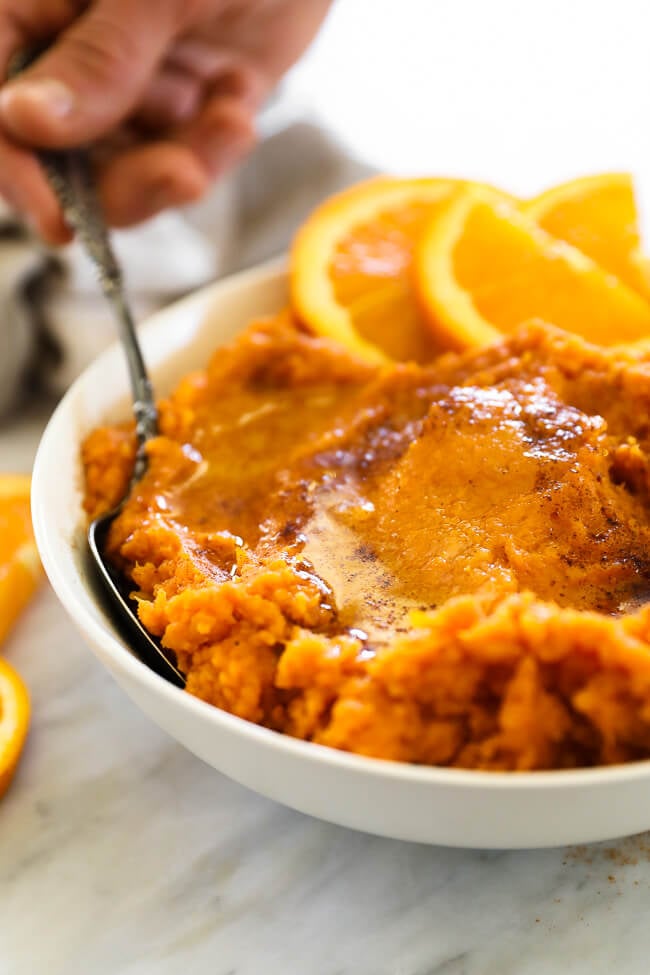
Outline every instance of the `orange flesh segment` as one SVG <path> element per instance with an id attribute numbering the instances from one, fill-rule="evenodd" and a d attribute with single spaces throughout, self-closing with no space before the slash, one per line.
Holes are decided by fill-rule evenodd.
<path id="1" fill-rule="evenodd" d="M 438 350 L 424 323 L 413 284 L 413 253 L 418 239 L 424 228 L 460 182 L 446 179 L 395 179 L 379 178 L 355 186 L 332 198 L 316 210 L 297 234 L 292 251 L 291 268 L 292 303 L 301 320 L 318 334 L 334 338 L 371 361 L 380 361 L 387 356 L 401 360 L 428 361 Z"/>
<path id="2" fill-rule="evenodd" d="M 627 173 L 612 173 L 585 177 L 554 187 L 522 205 L 522 210 L 542 228 L 554 236 L 569 243 L 590 257 L 605 270 L 617 276 L 626 284 L 646 297 L 650 296 L 650 279 L 641 254 L 637 212 L 632 179 Z"/>
<path id="3" fill-rule="evenodd" d="M 16 620 L 32 596 L 42 577 L 42 573 L 33 535 L 29 500 L 30 478 L 26 475 L 0 474 L 0 644 L 5 639 Z"/>
<path id="4" fill-rule="evenodd" d="M 650 335 L 650 305 L 581 252 L 546 233 L 499 196 L 469 190 L 460 191 L 422 237 L 418 257 L 418 280 L 423 301 L 429 310 L 432 330 L 460 348 L 491 342 L 529 320 L 542 319 L 601 345 L 609 346 L 638 341 Z"/>
<path id="5" fill-rule="evenodd" d="M 42 571 L 33 534 L 29 500 L 30 478 L 25 474 L 0 474 L 0 645 L 6 637 L 18 617 L 33 595 L 42 577 Z"/>
<path id="6" fill-rule="evenodd" d="M 28 693 L 21 679 L 14 669 L 4 660 L 0 658 L 0 797 L 6 792 L 13 778 L 28 730 L 30 710 Z"/>
<path id="7" fill-rule="evenodd" d="M 0 645 L 4 641 L 16 620 L 32 596 L 42 577 L 42 571 L 33 535 L 30 508 L 30 479 L 28 475 L 1 473 L 0 478 Z M 28 730 L 30 710 L 28 693 L 20 677 L 7 661 L 0 657 L 0 797 L 5 793 L 12 781 Z"/>

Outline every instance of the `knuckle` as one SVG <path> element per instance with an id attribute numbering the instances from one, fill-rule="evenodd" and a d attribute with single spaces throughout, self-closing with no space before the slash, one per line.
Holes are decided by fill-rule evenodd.
<path id="1" fill-rule="evenodd" d="M 77 31 L 69 36 L 67 53 L 70 60 L 86 75 L 90 75 L 103 83 L 120 82 L 133 66 L 139 63 L 138 41 L 126 27 L 109 19 L 97 17 L 87 29 Z"/>

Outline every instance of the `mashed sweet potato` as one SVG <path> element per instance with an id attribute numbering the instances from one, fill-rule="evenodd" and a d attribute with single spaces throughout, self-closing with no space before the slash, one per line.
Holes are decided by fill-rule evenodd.
<path id="1" fill-rule="evenodd" d="M 107 554 L 133 582 L 143 623 L 175 652 L 189 692 L 233 714 L 295 736 L 354 752 L 403 761 L 487 769 L 535 769 L 573 767 L 650 757 L 650 577 L 650 365 L 640 356 L 598 349 L 547 326 L 531 326 L 487 350 L 440 359 L 432 365 L 369 366 L 326 340 L 307 336 L 282 317 L 250 327 L 236 342 L 216 354 L 207 370 L 188 376 L 160 407 L 161 436 L 151 444 L 149 471 L 113 525 Z M 130 429 L 94 430 L 83 447 L 88 511 L 92 516 L 111 506 L 124 492 L 134 451 Z"/>

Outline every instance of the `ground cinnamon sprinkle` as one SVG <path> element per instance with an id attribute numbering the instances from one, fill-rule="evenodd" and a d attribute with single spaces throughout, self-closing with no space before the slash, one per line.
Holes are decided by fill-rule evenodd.
<path id="1" fill-rule="evenodd" d="M 646 862 L 650 862 L 650 834 L 645 833 L 622 839 L 613 845 L 600 844 L 588 845 L 580 845 L 567 848 L 564 854 L 563 865 L 580 864 L 597 867 L 614 864 L 621 867 L 633 867 Z M 607 878 L 611 884 L 622 876 L 610 874 Z M 638 885 L 639 881 L 635 879 L 634 884 Z"/>

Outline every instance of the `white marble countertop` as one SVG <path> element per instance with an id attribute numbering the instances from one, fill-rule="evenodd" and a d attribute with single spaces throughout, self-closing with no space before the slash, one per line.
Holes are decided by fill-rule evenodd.
<path id="1" fill-rule="evenodd" d="M 4 651 L 31 687 L 33 723 L 17 779 L 0 806 L 0 975 L 338 975 L 646 975 L 650 945 L 650 835 L 595 846 L 535 852 L 488 853 L 424 847 L 367 836 L 313 820 L 257 796 L 216 773 L 172 741 L 138 712 L 84 645 L 46 585 L 16 628 Z M 0 431 L 0 465 L 6 469 L 28 469 L 44 415 L 36 409 Z"/>

